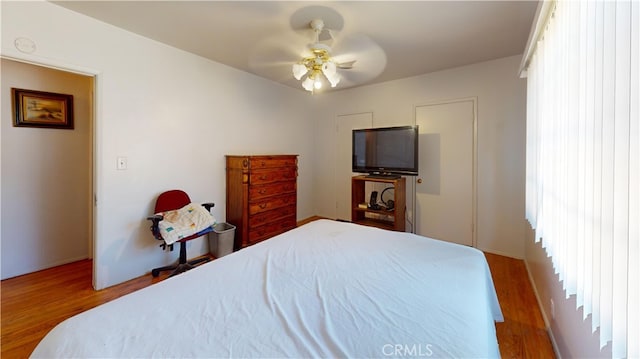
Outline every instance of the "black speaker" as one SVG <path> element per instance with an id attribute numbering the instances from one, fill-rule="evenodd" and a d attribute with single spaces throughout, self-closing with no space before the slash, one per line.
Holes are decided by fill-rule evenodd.
<path id="1" fill-rule="evenodd" d="M 380 209 L 380 207 L 377 202 L 378 192 L 376 191 L 372 191 L 370 196 L 369 207 L 371 209 L 376 209 L 374 210 Z"/>

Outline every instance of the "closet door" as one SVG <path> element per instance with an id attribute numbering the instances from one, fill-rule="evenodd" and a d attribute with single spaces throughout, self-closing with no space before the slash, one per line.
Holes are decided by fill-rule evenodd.
<path id="1" fill-rule="evenodd" d="M 335 171 L 336 207 L 336 219 L 351 221 L 351 177 L 356 174 L 351 172 L 352 166 L 352 129 L 372 128 L 373 122 L 373 114 L 370 112 L 365 113 L 342 115 L 338 115 L 336 119 L 337 143 L 337 148 L 335 162 Z"/>
<path id="2" fill-rule="evenodd" d="M 466 245 L 473 246 L 475 215 L 474 206 L 475 202 L 474 177 L 475 139 L 474 133 L 475 113 L 475 99 L 446 102 L 416 107 L 416 123 L 419 127 L 419 175 L 416 179 L 416 233 L 424 236 Z"/>

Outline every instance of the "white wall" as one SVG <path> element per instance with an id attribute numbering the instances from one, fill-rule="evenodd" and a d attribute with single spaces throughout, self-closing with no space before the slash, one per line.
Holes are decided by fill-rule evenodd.
<path id="1" fill-rule="evenodd" d="M 92 150 L 91 95 L 93 88 L 92 78 L 48 68 L 2 59 L 1 116 L 2 172 L 7 174 L 2 183 L 2 263 L 1 275 L 3 279 L 90 257 L 92 198 L 91 186 Z M 13 126 L 11 87 L 73 95 L 74 130 L 18 127 Z"/>
<path id="2" fill-rule="evenodd" d="M 312 133 L 313 123 L 308 114 L 310 96 L 300 91 L 283 86 L 130 33 L 46 2 L 5 2 L 1 3 L 2 30 L 1 55 L 8 57 L 96 74 L 96 173 L 95 177 L 97 197 L 94 264 L 96 268 L 95 286 L 99 289 L 142 275 L 154 267 L 173 262 L 178 252 L 162 252 L 149 232 L 146 217 L 150 214 L 156 196 L 166 189 L 181 188 L 188 192 L 194 201 L 212 201 L 216 203 L 213 212 L 220 222 L 224 220 L 225 186 L 224 154 L 281 153 L 299 154 L 298 219 L 314 215 L 311 188 L 314 168 L 313 142 L 303 135 Z M 23 54 L 12 45 L 17 37 L 26 37 L 34 41 L 38 49 L 32 54 Z M 206 241 L 198 240 L 191 243 L 188 249 L 190 257 L 206 252 Z M 117 156 L 127 156 L 129 169 L 122 171 L 116 170 Z"/>
<path id="3" fill-rule="evenodd" d="M 335 149 L 335 123 L 337 115 L 372 111 L 374 127 L 408 124 L 414 124 L 414 106 L 440 100 L 474 97 L 478 98 L 478 179 L 478 220 L 477 245 L 479 249 L 518 258 L 524 258 L 524 237 L 525 233 L 524 206 L 525 113 L 526 81 L 517 77 L 521 55 L 501 59 L 380 84 L 334 92 L 326 96 L 316 98 L 317 115 L 315 128 L 316 138 L 316 165 L 314 191 L 317 214 L 331 218 L 335 217 L 335 190 L 333 185 Z"/>
<path id="4" fill-rule="evenodd" d="M 592 332 L 591 316 L 584 318 L 582 308 L 576 310 L 576 295 L 566 298 L 566 293 L 549 257 L 540 242 L 534 243 L 534 231 L 527 224 L 527 237 L 525 242 L 526 252 L 526 264 L 546 323 L 551 335 L 556 350 L 562 358 L 611 358 L 611 344 L 607 345 L 601 351 L 600 346 L 599 331 Z M 551 300 L 554 304 L 554 310 L 551 309 Z"/>

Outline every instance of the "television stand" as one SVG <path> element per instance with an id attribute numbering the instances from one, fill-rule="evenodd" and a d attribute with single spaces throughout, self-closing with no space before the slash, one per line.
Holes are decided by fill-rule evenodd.
<path id="1" fill-rule="evenodd" d="M 363 177 L 374 179 L 397 179 L 401 178 L 401 176 L 396 174 L 386 173 L 370 173 Z"/>
<path id="2" fill-rule="evenodd" d="M 373 177 L 366 175 L 352 177 L 352 213 L 351 220 L 354 223 L 392 230 L 405 232 L 405 227 L 406 193 L 405 195 L 406 179 L 400 176 L 395 178 L 385 177 Z M 365 192 L 365 182 L 383 183 L 394 187 L 394 207 L 391 211 L 384 208 L 375 209 L 368 207 L 363 209 L 358 205 L 369 202 Z"/>

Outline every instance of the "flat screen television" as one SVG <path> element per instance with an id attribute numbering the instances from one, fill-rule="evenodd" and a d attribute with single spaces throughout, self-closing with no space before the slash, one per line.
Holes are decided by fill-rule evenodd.
<path id="1" fill-rule="evenodd" d="M 358 173 L 365 173 L 375 176 L 382 176 L 397 177 L 401 175 L 418 176 L 418 126 L 400 126 L 393 127 L 362 129 L 353 130 L 352 141 L 352 171 Z"/>

